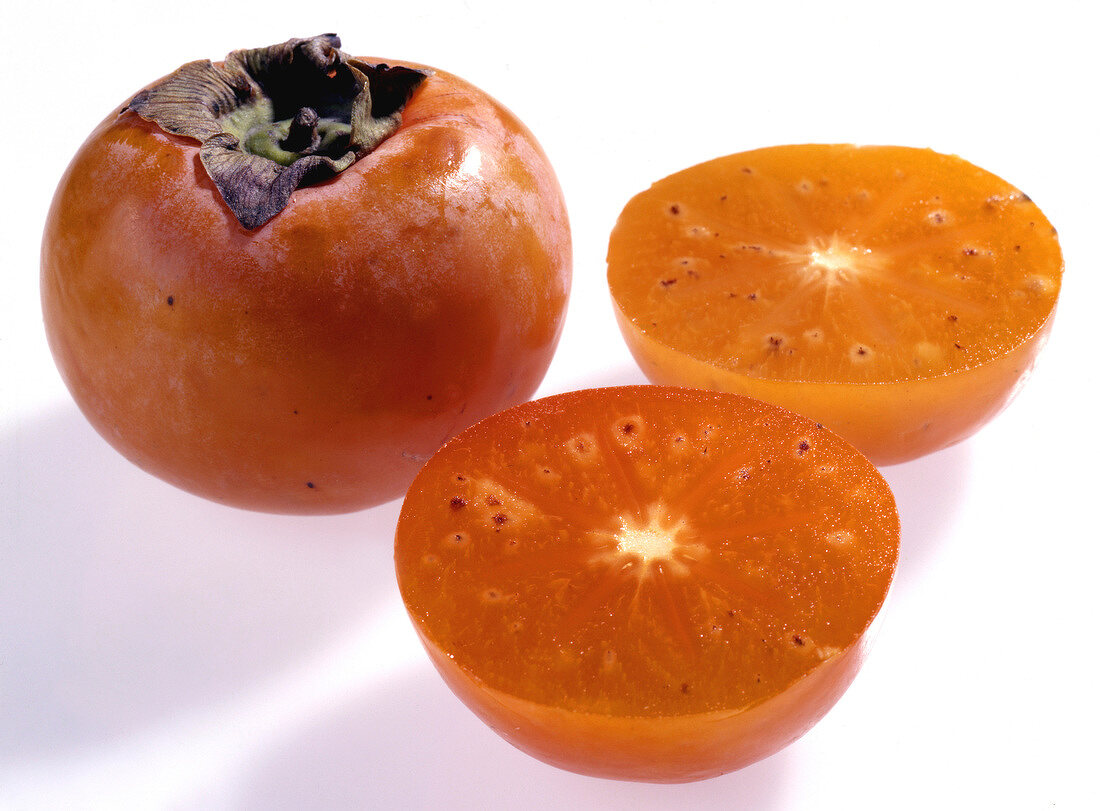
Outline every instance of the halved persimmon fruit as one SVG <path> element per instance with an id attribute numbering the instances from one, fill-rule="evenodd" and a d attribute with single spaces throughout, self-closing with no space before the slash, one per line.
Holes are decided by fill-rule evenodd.
<path id="1" fill-rule="evenodd" d="M 1002 409 L 1032 366 L 1050 330 L 1064 266 L 1056 231 L 1029 197 L 999 178 L 959 158 L 921 149 L 883 146 L 797 145 L 760 149 L 703 163 L 661 180 L 628 202 L 609 240 L 608 279 L 619 323 L 629 348 L 647 376 L 654 382 L 725 390 L 754 396 L 804 413 L 842 434 L 879 465 L 906 461 L 965 439 Z"/>
<path id="2" fill-rule="evenodd" d="M 728 393 L 654 386 L 577 391 L 526 403 L 483 420 L 447 444 L 423 468 L 406 496 L 396 533 L 395 556 L 400 593 L 431 659 L 456 695 L 506 740 L 548 763 L 580 773 L 626 780 L 672 782 L 702 779 L 740 768 L 779 750 L 809 729 L 842 695 L 863 661 L 868 629 L 887 595 L 898 555 L 899 522 L 891 490 L 873 465 L 846 442 L 817 423 L 770 404 Z"/>

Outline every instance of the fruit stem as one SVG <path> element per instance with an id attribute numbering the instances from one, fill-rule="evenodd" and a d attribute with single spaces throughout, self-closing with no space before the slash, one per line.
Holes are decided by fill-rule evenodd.
<path id="1" fill-rule="evenodd" d="M 315 110 L 309 107 L 302 107 L 296 114 L 291 122 L 287 136 L 280 143 L 281 148 L 290 152 L 309 154 L 315 152 L 320 142 L 318 127 L 319 118 Z"/>

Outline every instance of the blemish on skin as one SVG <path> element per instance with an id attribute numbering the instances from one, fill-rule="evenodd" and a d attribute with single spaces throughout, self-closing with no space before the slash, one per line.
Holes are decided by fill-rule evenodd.
<path id="1" fill-rule="evenodd" d="M 166 297 L 166 302 L 168 306 L 173 306 L 175 301 L 173 294 Z"/>
<path id="2" fill-rule="evenodd" d="M 805 642 L 801 636 L 796 634 L 792 638 L 793 643 L 799 646 L 805 646 Z"/>
<path id="3" fill-rule="evenodd" d="M 315 483 L 311 481 L 307 481 L 306 483 L 306 487 L 310 489 L 315 489 Z"/>
<path id="4" fill-rule="evenodd" d="M 459 510 L 467 506 L 467 501 L 463 498 L 459 496 L 454 496 L 450 501 L 450 506 L 452 510 Z"/>
<path id="5" fill-rule="evenodd" d="M 804 454 L 810 450 L 810 444 L 807 440 L 803 439 L 798 443 L 797 450 L 797 454 L 800 456 Z"/>
<path id="6" fill-rule="evenodd" d="M 661 285 L 666 288 L 677 283 L 677 278 L 674 277 L 672 278 L 659 281 Z"/>
<path id="7" fill-rule="evenodd" d="M 507 514 L 499 513 L 494 515 L 492 520 L 496 525 L 501 526 L 506 523 L 508 519 Z"/>
<path id="8" fill-rule="evenodd" d="M 680 206 L 674 204 L 669 207 L 669 213 L 673 215 L 680 215 Z"/>
<path id="9" fill-rule="evenodd" d="M 486 496 L 486 503 L 490 506 L 499 506 L 502 502 L 497 497 L 493 495 Z"/>

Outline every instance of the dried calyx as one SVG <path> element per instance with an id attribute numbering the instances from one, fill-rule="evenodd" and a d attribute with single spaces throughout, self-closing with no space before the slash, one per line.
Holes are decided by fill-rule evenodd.
<path id="1" fill-rule="evenodd" d="M 139 93 L 125 108 L 171 133 L 200 140 L 200 158 L 229 208 L 246 229 L 259 228 L 285 207 L 294 189 L 332 177 L 368 153 L 400 127 L 402 109 L 428 72 L 404 67 L 364 63 L 342 53 L 337 35 L 326 34 L 306 39 L 294 39 L 266 48 L 234 51 L 218 66 L 207 60 L 188 63 L 157 84 Z"/>

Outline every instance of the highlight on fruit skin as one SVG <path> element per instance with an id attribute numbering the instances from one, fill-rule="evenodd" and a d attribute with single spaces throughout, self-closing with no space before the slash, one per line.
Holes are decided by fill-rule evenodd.
<path id="1" fill-rule="evenodd" d="M 907 147 L 804 144 L 764 148 L 704 162 L 663 179 L 628 201 L 609 239 L 608 281 L 621 331 L 636 361 L 652 382 L 717 389 L 750 395 L 796 410 L 840 433 L 879 465 L 906 461 L 965 440 L 1006 406 L 1027 376 L 1051 330 L 1064 265 L 1056 231 L 1033 201 L 1006 181 L 955 156 Z"/>
<path id="2" fill-rule="evenodd" d="M 484 419 L 448 443 L 423 467 L 406 496 L 395 535 L 395 562 L 401 595 L 430 659 L 456 695 L 505 740 L 549 764 L 582 774 L 632 781 L 680 782 L 704 779 L 747 766 L 783 748 L 813 726 L 845 692 L 865 658 L 870 628 L 885 599 L 898 560 L 899 522 L 893 495 L 875 466 L 825 427 L 784 409 L 735 394 L 654 386 L 576 391 L 533 401 Z"/>
<path id="3" fill-rule="evenodd" d="M 148 472 L 191 493 L 236 507 L 282 513 L 336 513 L 362 509 L 400 497 L 420 466 L 449 437 L 484 416 L 531 397 L 543 378 L 561 334 L 571 281 L 572 246 L 564 197 L 550 162 L 531 131 L 488 93 L 442 70 L 393 59 L 356 58 L 341 51 L 338 37 L 327 35 L 229 54 L 224 62 L 190 62 L 112 111 L 82 145 L 58 185 L 43 232 L 41 290 L 45 330 L 58 370 L 86 418 L 115 449 Z"/>

